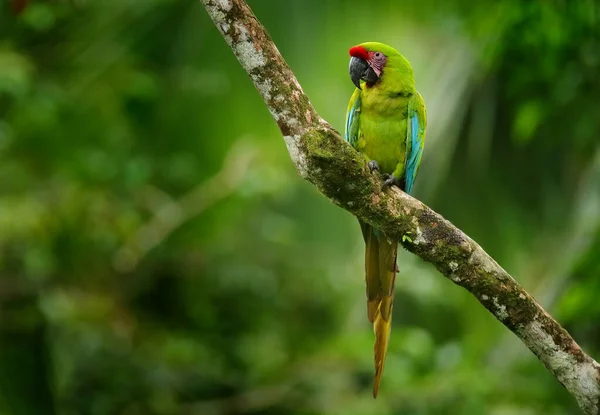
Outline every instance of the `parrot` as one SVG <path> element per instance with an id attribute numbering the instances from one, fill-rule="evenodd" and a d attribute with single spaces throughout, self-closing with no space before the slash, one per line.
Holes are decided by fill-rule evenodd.
<path id="1" fill-rule="evenodd" d="M 417 175 L 423 153 L 427 120 L 424 100 L 415 87 L 413 70 L 408 60 L 393 47 L 377 42 L 365 42 L 350 48 L 349 72 L 351 80 L 356 87 L 348 104 L 345 123 L 345 140 L 366 159 L 370 172 L 378 171 L 384 180 L 383 187 L 395 186 L 410 194 Z M 367 314 L 375 335 L 374 352 L 375 372 L 373 386 L 373 397 L 377 398 L 390 337 L 396 275 L 399 271 L 397 265 L 397 251 L 399 240 L 383 234 L 380 230 L 359 219 L 360 226 L 365 244 L 365 273 L 367 304 Z"/>

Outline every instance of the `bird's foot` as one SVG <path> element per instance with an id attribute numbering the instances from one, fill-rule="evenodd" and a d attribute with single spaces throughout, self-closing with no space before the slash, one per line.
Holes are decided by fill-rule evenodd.
<path id="1" fill-rule="evenodd" d="M 380 168 L 378 163 L 374 160 L 370 160 L 368 163 L 368 168 L 369 166 L 370 173 L 373 173 L 373 171 L 380 171 Z"/>
<path id="2" fill-rule="evenodd" d="M 392 174 L 384 174 L 383 176 L 384 180 L 383 187 L 395 186 L 401 188 L 402 188 L 402 184 L 401 180 L 396 177 Z"/>

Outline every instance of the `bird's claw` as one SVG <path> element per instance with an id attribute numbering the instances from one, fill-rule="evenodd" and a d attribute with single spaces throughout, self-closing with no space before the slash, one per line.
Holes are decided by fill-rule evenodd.
<path id="1" fill-rule="evenodd" d="M 401 181 L 392 174 L 386 174 L 383 176 L 384 180 L 383 187 L 387 187 L 394 186 L 394 185 L 400 188 L 402 187 L 402 185 Z"/>
<path id="2" fill-rule="evenodd" d="M 402 188 L 403 186 L 402 181 L 391 174 L 383 173 L 382 177 L 384 180 L 383 187 L 398 186 L 396 187 Z M 380 167 L 376 160 L 369 160 L 368 165 L 371 175 L 375 171 L 381 172 Z"/>
<path id="3" fill-rule="evenodd" d="M 380 171 L 380 168 L 378 164 L 375 160 L 372 160 L 368 162 L 368 166 L 371 174 L 374 170 Z"/>

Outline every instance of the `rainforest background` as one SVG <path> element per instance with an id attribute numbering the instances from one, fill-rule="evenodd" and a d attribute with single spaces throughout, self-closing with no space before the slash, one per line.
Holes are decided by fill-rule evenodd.
<path id="1" fill-rule="evenodd" d="M 535 357 L 465 291 L 441 276 L 428 264 L 404 251 L 400 253 L 393 332 L 379 399 L 371 399 L 373 333 L 366 317 L 362 240 L 356 219 L 332 204 L 296 174 L 276 126 L 257 92 L 197 0 L 0 0 L 0 415 L 341 414 L 471 414 L 518 415 L 579 413 L 574 401 Z M 590 355 L 600 359 L 600 8 L 596 1 L 450 1 L 249 0 L 321 115 L 340 131 L 353 87 L 347 72 L 349 46 L 374 39 L 395 46 L 414 64 L 417 86 L 427 103 L 429 127 L 423 161 L 413 194 L 472 236 L 559 320 Z"/>

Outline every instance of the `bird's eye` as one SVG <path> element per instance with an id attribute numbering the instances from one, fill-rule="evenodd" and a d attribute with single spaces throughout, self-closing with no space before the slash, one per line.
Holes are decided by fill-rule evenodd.
<path id="1" fill-rule="evenodd" d="M 381 55 L 381 53 L 380 52 L 376 52 L 375 55 L 375 57 L 380 57 Z"/>

